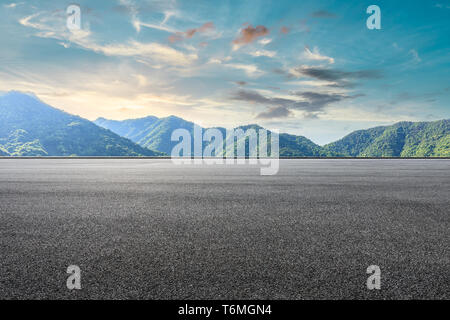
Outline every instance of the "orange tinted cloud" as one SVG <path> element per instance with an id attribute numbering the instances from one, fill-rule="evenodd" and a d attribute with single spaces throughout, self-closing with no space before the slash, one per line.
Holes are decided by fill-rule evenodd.
<path id="1" fill-rule="evenodd" d="M 189 39 L 193 37 L 196 33 L 202 33 L 210 31 L 214 29 L 215 28 L 213 22 L 207 22 L 200 27 L 198 28 L 189 29 L 185 32 L 178 32 L 175 34 L 170 36 L 169 39 L 170 42 L 175 42 L 183 40 L 185 38 Z"/>
<path id="2" fill-rule="evenodd" d="M 280 32 L 284 34 L 288 34 L 290 31 L 290 29 L 288 27 L 284 26 L 280 29 Z"/>
<path id="3" fill-rule="evenodd" d="M 238 38 L 233 41 L 233 45 L 234 44 L 239 46 L 247 44 L 252 42 L 259 37 L 261 37 L 269 34 L 269 29 L 268 29 L 264 26 L 260 25 L 253 28 L 251 24 L 249 26 L 241 30 L 241 34 Z"/>

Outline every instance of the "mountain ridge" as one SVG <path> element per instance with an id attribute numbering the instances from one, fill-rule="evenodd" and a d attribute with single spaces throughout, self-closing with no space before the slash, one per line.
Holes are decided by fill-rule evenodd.
<path id="1" fill-rule="evenodd" d="M 13 91 L 0 95 L 0 156 L 155 156 L 170 155 L 171 151 L 178 141 L 171 141 L 172 132 L 176 129 L 185 129 L 193 135 L 194 123 L 173 115 L 162 118 L 151 116 L 122 120 L 110 120 L 100 117 L 93 122 L 68 113 L 47 104 L 34 95 Z M 450 157 L 450 118 L 427 122 L 418 122 L 404 121 L 389 125 L 355 131 L 334 142 L 320 146 L 306 137 L 285 133 L 279 133 L 280 157 Z M 244 143 L 246 147 L 246 155 L 253 154 L 249 147 L 248 137 L 241 137 L 235 141 L 235 149 Z M 249 124 L 234 128 L 245 130 L 252 128 L 258 130 L 263 128 L 257 124 Z M 226 138 L 226 129 L 222 127 L 214 127 L 224 135 L 224 147 L 232 145 Z M 202 132 L 209 128 L 201 128 Z M 209 144 L 205 141 L 204 148 Z"/>
<path id="2" fill-rule="evenodd" d="M 355 131 L 334 142 L 320 146 L 304 136 L 299 136 L 286 133 L 280 133 L 280 156 L 289 157 L 415 157 L 450 157 L 450 120 L 444 119 L 430 122 L 420 122 L 402 121 L 392 125 L 380 126 Z M 154 149 L 170 153 L 170 146 L 161 146 L 161 140 L 166 142 L 171 139 L 165 135 L 165 139 L 155 139 L 153 126 L 147 130 L 140 127 L 141 139 L 136 139 L 132 136 L 127 136 L 133 141 L 146 147 L 150 146 Z M 157 119 L 155 123 L 167 123 L 167 119 L 174 118 L 183 124 L 175 128 L 165 128 L 166 133 L 177 128 L 186 128 L 192 135 L 193 123 L 178 117 L 171 116 Z M 100 124 L 97 119 L 93 122 L 112 130 L 110 122 L 119 127 L 122 123 L 132 127 L 135 122 L 146 118 L 130 119 L 121 121 L 102 119 Z M 256 124 L 250 124 L 237 127 L 234 129 L 263 128 Z M 226 128 L 218 127 L 212 127 L 220 130 L 225 137 Z"/>
<path id="3" fill-rule="evenodd" d="M 11 91 L 0 96 L 0 145 L 2 152 L 10 156 L 152 156 L 161 155 L 161 153 L 147 149 L 135 144 L 131 141 L 78 116 L 73 115 L 53 107 L 43 102 L 35 96 L 15 91 Z"/>

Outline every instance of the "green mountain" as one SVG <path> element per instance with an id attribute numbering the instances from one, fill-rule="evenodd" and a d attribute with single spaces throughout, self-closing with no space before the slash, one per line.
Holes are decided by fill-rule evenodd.
<path id="1" fill-rule="evenodd" d="M 174 116 L 159 119 L 154 117 L 150 117 L 120 121 L 110 120 L 102 118 L 95 120 L 96 124 L 132 140 L 142 146 L 170 154 L 174 146 L 178 144 L 178 141 L 172 142 L 171 135 L 174 130 L 179 128 L 186 129 L 193 137 L 194 127 L 194 123 L 182 119 Z M 279 140 L 280 156 L 323 156 L 325 155 L 321 147 L 304 137 L 280 133 Z M 246 155 L 250 155 L 248 139 L 242 138 L 235 141 L 235 150 L 242 144 L 246 142 Z M 255 124 L 234 128 L 241 129 L 245 132 L 248 129 L 253 128 L 258 134 L 258 130 L 263 128 Z M 221 132 L 224 139 L 224 150 L 226 145 L 232 145 L 226 139 L 226 128 L 216 127 Z M 268 147 L 270 151 L 270 140 L 268 137 Z M 208 144 L 204 143 L 204 149 Z M 204 128 L 201 128 L 203 133 Z M 191 150 L 192 155 L 194 150 Z"/>
<path id="2" fill-rule="evenodd" d="M 369 129 L 356 131 L 335 142 L 329 144 L 323 147 L 324 150 L 341 154 L 345 156 L 362 157 L 450 157 L 450 120 L 441 120 L 432 122 L 400 122 L 390 126 L 382 126 Z"/>
<path id="3" fill-rule="evenodd" d="M 0 148 L 0 156 L 9 156 L 9 154 L 6 150 L 1 147 Z"/>
<path id="4" fill-rule="evenodd" d="M 195 124 L 174 116 L 163 118 L 151 116 L 143 118 L 118 121 L 99 118 L 94 123 L 74 115 L 69 114 L 45 104 L 34 96 L 13 91 L 0 96 L 0 156 L 157 156 L 169 154 L 179 141 L 171 141 L 172 132 L 177 129 L 185 129 L 193 136 Z M 402 122 L 389 126 L 382 126 L 354 132 L 337 141 L 321 147 L 305 137 L 282 133 L 279 136 L 280 157 L 315 157 L 340 156 L 363 157 L 450 157 L 450 119 L 431 122 Z M 254 153 L 249 150 L 250 144 L 248 137 L 241 137 L 233 143 L 226 141 L 226 128 L 217 127 L 224 137 L 224 147 L 238 149 L 245 146 L 247 156 Z M 236 128 L 244 130 L 253 129 L 257 132 L 263 127 L 253 124 Z M 270 130 L 267 144 L 270 151 Z M 259 145 L 255 146 L 258 155 Z M 207 148 L 207 143 L 203 143 L 203 147 Z"/>
<path id="5" fill-rule="evenodd" d="M 138 119 L 132 119 L 121 121 L 109 120 L 102 118 L 95 120 L 94 123 L 113 132 L 129 139 L 143 147 L 170 154 L 174 146 L 178 144 L 177 140 L 172 143 L 171 138 L 172 132 L 177 129 L 187 129 L 193 137 L 194 123 L 182 119 L 175 116 L 171 116 L 164 118 L 158 118 L 152 116 Z"/>
<path id="6" fill-rule="evenodd" d="M 162 155 L 161 153 L 150 150 L 137 145 L 133 142 L 80 117 L 69 114 L 45 104 L 34 96 L 13 91 L 0 96 L 0 155 L 23 156 L 148 156 Z"/>

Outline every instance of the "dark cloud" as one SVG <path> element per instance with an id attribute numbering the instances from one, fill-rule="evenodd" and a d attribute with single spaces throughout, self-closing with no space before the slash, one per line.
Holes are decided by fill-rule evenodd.
<path id="1" fill-rule="evenodd" d="M 235 81 L 236 84 L 240 86 L 243 86 L 247 85 L 247 82 L 243 81 Z"/>
<path id="2" fill-rule="evenodd" d="M 335 14 L 330 12 L 326 10 L 319 10 L 312 13 L 312 16 L 316 18 L 335 18 L 336 16 Z"/>
<path id="3" fill-rule="evenodd" d="M 288 108 L 281 106 L 279 107 L 270 107 L 267 111 L 260 113 L 255 117 L 258 119 L 267 119 L 280 118 L 284 118 L 288 117 L 292 115 L 292 113 Z"/>
<path id="4" fill-rule="evenodd" d="M 330 69 L 318 67 L 310 66 L 302 66 L 295 68 L 295 71 L 302 75 L 314 78 L 321 80 L 330 81 L 339 81 L 353 79 L 378 79 L 382 77 L 381 71 L 377 70 L 372 70 L 350 71 L 345 71 L 334 69 Z"/>
<path id="5" fill-rule="evenodd" d="M 350 96 L 345 94 L 316 92 L 309 91 L 307 92 L 298 92 L 292 93 L 302 99 L 270 98 L 262 95 L 257 92 L 248 90 L 238 90 L 231 98 L 234 100 L 244 101 L 261 105 L 269 106 L 269 110 L 258 115 L 257 118 L 269 118 L 270 116 L 275 117 L 287 117 L 291 114 L 291 110 L 300 110 L 304 111 L 307 118 L 313 118 L 322 112 L 327 105 L 349 99 L 353 99 L 362 96 L 362 94 Z"/>
<path id="6" fill-rule="evenodd" d="M 241 30 L 241 34 L 240 35 L 237 39 L 233 40 L 233 44 L 238 45 L 244 45 L 252 42 L 259 37 L 261 37 L 269 34 L 269 29 L 264 26 L 260 25 L 253 28 L 251 24 L 249 26 Z"/>

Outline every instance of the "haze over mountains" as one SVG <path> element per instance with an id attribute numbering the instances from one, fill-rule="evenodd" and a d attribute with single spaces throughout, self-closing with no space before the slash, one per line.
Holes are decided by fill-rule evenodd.
<path id="1" fill-rule="evenodd" d="M 172 149 L 178 142 L 171 142 L 171 134 L 176 129 L 183 128 L 193 133 L 194 123 L 174 116 L 163 118 L 149 116 L 144 118 L 119 121 L 100 118 L 93 122 L 70 114 L 45 104 L 33 95 L 13 91 L 0 96 L 0 156 L 151 156 L 170 155 Z M 281 133 L 279 137 L 280 156 L 316 157 L 337 156 L 370 157 L 450 157 L 450 119 L 431 122 L 402 122 L 389 126 L 382 126 L 354 132 L 337 141 L 321 147 L 305 137 Z M 238 127 L 245 131 L 250 128 L 263 129 L 257 124 Z M 218 128 L 225 138 L 226 128 Z M 236 145 L 247 143 L 245 139 L 241 141 L 236 141 Z"/>

